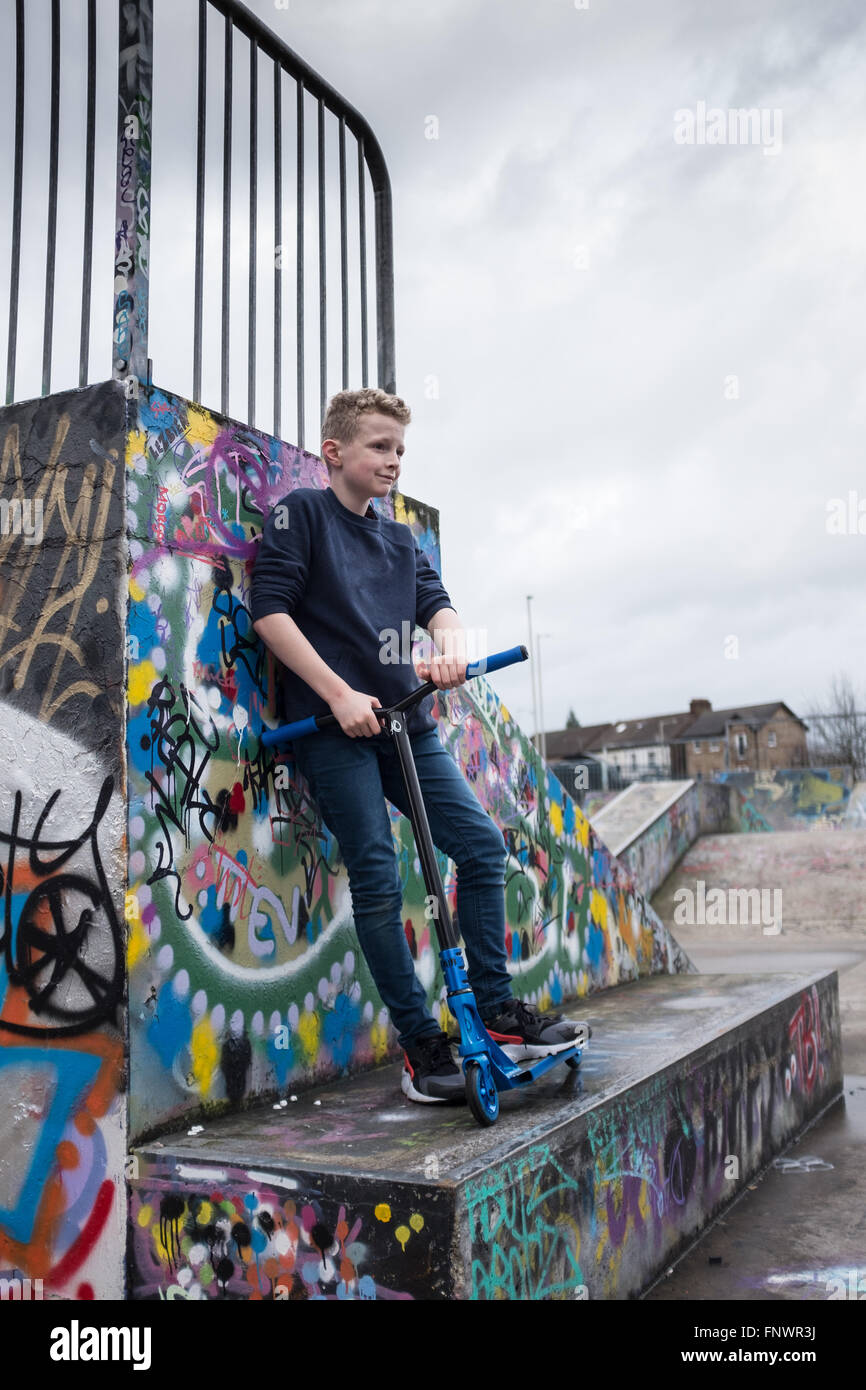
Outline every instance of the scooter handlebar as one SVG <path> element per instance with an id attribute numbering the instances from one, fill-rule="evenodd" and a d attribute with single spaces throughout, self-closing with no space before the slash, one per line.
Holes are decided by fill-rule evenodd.
<path id="1" fill-rule="evenodd" d="M 527 648 L 521 645 L 503 651 L 486 658 L 468 664 L 466 673 L 467 679 L 480 675 L 493 672 L 512 664 L 527 660 L 529 656 Z"/>
<path id="2" fill-rule="evenodd" d="M 264 730 L 260 740 L 265 747 L 280 744 L 317 732 L 322 729 L 335 725 L 339 726 L 339 722 L 333 714 L 312 716 L 272 730 Z M 467 664 L 466 680 L 530 659 L 527 647 L 520 645 Z M 438 689 L 434 682 L 428 680 L 407 698 L 413 703 Z M 400 708 L 406 708 L 406 701 L 400 701 Z"/>

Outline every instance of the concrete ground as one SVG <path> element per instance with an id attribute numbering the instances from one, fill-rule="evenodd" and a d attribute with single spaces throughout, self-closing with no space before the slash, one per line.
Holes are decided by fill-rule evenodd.
<path id="1" fill-rule="evenodd" d="M 866 832 L 855 830 L 824 830 L 798 833 L 715 835 L 699 839 L 653 898 L 653 906 L 702 973 L 754 973 L 831 968 L 838 970 L 845 1084 L 844 1096 L 753 1184 L 644 1297 L 649 1301 L 714 1300 L 818 1300 L 866 1298 L 866 919 Z M 712 888 L 731 889 L 765 888 L 768 909 L 775 902 L 782 912 L 765 911 L 762 921 L 733 924 L 729 910 L 725 925 L 676 922 L 690 903 L 696 909 Z M 774 933 L 774 915 L 782 930 Z"/>

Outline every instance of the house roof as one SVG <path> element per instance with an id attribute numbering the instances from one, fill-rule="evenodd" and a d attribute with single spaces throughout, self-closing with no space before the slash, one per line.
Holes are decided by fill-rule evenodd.
<path id="1" fill-rule="evenodd" d="M 548 761 L 555 760 L 565 760 L 579 757 L 595 747 L 598 737 L 602 732 L 611 728 L 611 724 L 598 724 L 591 726 L 583 726 L 545 733 L 545 744 Z"/>
<path id="2" fill-rule="evenodd" d="M 632 720 L 621 720 L 604 727 L 603 736 L 592 745 L 595 752 L 604 747 L 611 751 L 670 743 L 694 718 L 690 711 Z"/>
<path id="3" fill-rule="evenodd" d="M 690 712 L 649 717 L 644 719 L 594 725 L 546 733 L 545 738 L 548 758 L 574 758 L 591 752 L 598 754 L 604 749 L 613 750 L 669 743 L 674 735 L 685 725 L 693 721 L 694 717 Z"/>
<path id="4" fill-rule="evenodd" d="M 706 711 L 702 713 L 680 730 L 673 741 L 680 742 L 716 737 L 724 738 L 726 725 L 730 722 L 740 722 L 762 728 L 780 709 L 784 710 L 797 722 L 808 727 L 782 700 L 769 703 L 758 705 L 744 705 L 727 709 Z"/>
<path id="5" fill-rule="evenodd" d="M 724 737 L 726 721 L 740 722 L 760 726 L 768 722 L 781 708 L 806 729 L 805 723 L 781 700 L 765 704 L 741 706 L 723 710 L 708 710 L 695 715 L 690 711 L 546 732 L 545 739 L 548 760 L 577 758 L 590 752 L 599 754 L 603 748 L 610 751 L 683 742 L 706 738 Z"/>

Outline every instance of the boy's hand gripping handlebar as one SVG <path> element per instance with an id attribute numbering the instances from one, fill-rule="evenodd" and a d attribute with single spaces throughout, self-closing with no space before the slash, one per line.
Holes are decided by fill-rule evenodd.
<path id="1" fill-rule="evenodd" d="M 275 729 L 262 731 L 261 740 L 263 745 L 270 746 L 306 736 L 335 725 L 339 727 L 339 720 L 332 714 L 309 717 Z M 487 674 L 512 664 L 529 659 L 529 652 L 525 646 L 518 646 L 467 664 L 466 680 L 477 676 Z M 403 711 L 412 707 L 422 699 L 440 688 L 432 680 L 428 680 L 398 702 L 387 709 L 377 708 L 372 712 L 382 718 L 394 712 Z"/>

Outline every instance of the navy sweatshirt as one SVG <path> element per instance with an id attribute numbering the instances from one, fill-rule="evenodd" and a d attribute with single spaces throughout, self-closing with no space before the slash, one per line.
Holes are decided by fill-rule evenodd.
<path id="1" fill-rule="evenodd" d="M 253 573 L 251 611 L 253 623 L 272 613 L 288 613 L 325 663 L 354 689 L 377 697 L 384 708 L 391 705 L 421 684 L 411 659 L 411 636 L 416 625 L 423 628 L 440 608 L 453 606 L 437 572 L 421 552 L 408 525 L 379 516 L 369 504 L 364 517 L 347 508 L 332 489 L 297 488 L 282 498 L 265 522 Z M 310 715 L 331 713 L 328 704 L 294 672 L 281 665 L 282 717 L 286 724 Z M 410 712 L 405 725 L 410 734 L 434 728 L 431 693 Z"/>

